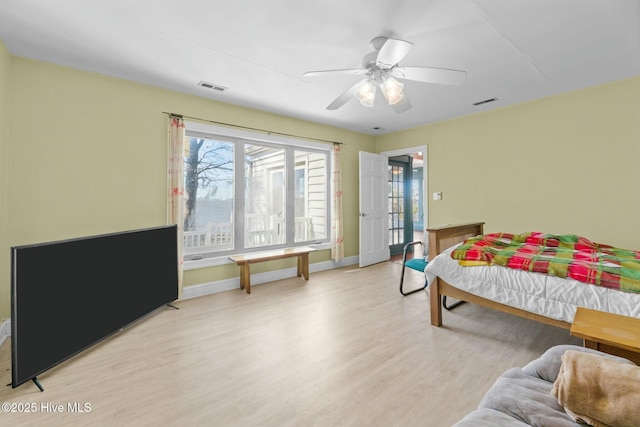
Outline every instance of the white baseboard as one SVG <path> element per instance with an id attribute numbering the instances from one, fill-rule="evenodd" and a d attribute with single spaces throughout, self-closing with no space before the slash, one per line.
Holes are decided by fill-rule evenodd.
<path id="1" fill-rule="evenodd" d="M 183 292 L 182 299 L 188 299 L 224 291 L 240 288 L 239 278 L 233 278 L 184 287 Z M 268 272 L 251 274 L 251 286 L 278 280 L 297 276 L 297 267 L 292 268 L 282 269 Z M 311 273 L 338 268 L 359 263 L 359 256 L 354 256 L 343 259 L 339 262 L 331 261 L 327 261 L 310 264 L 309 269 Z"/>
<path id="2" fill-rule="evenodd" d="M 0 325 L 0 345 L 2 345 L 7 338 L 10 337 L 11 333 L 11 319 L 7 319 L 1 324 Z"/>

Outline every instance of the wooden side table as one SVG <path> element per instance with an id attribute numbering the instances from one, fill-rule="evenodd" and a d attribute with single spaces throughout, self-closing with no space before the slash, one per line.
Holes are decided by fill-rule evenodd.
<path id="1" fill-rule="evenodd" d="M 578 307 L 570 330 L 570 334 L 584 340 L 584 346 L 628 359 L 640 366 L 640 319 L 589 309 L 582 307 Z"/>

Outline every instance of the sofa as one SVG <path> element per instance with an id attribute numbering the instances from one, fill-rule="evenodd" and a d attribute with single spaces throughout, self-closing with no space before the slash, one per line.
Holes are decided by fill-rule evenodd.
<path id="1" fill-rule="evenodd" d="M 562 365 L 562 358 L 567 350 L 571 350 L 601 355 L 619 362 L 636 366 L 631 362 L 622 358 L 610 355 L 594 350 L 572 345 L 559 345 L 551 348 L 538 358 L 522 368 L 512 368 L 501 375 L 485 395 L 476 409 L 453 426 L 458 427 L 534 426 L 573 427 L 585 424 L 579 424 L 569 415 L 552 394 L 552 391 Z"/>

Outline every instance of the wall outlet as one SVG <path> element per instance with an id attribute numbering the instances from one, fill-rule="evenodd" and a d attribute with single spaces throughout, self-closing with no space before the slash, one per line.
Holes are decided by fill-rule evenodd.
<path id="1" fill-rule="evenodd" d="M 434 192 L 433 195 L 433 200 L 442 200 L 442 192 Z"/>

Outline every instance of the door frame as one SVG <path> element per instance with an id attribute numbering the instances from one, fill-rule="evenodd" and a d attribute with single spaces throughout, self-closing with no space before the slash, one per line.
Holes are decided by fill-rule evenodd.
<path id="1" fill-rule="evenodd" d="M 423 205 L 424 219 L 423 228 L 426 229 L 429 223 L 429 216 L 428 177 L 428 144 L 403 148 L 381 152 L 380 154 L 386 156 L 387 158 L 396 156 L 407 155 L 419 152 L 423 152 Z"/>
<path id="2" fill-rule="evenodd" d="M 413 241 L 414 232 L 413 227 L 413 217 L 411 212 L 412 198 L 406 196 L 411 194 L 413 168 L 412 157 L 408 155 L 388 157 L 388 167 L 401 167 L 403 172 L 402 182 L 403 186 L 402 191 L 402 211 L 404 215 L 402 231 L 403 235 L 401 243 L 392 243 L 392 233 L 389 237 L 389 248 L 391 257 L 403 253 L 403 248 L 407 242 Z M 389 218 L 389 223 L 392 227 L 395 226 L 393 218 Z M 395 213 L 390 202 L 390 215 Z"/>

